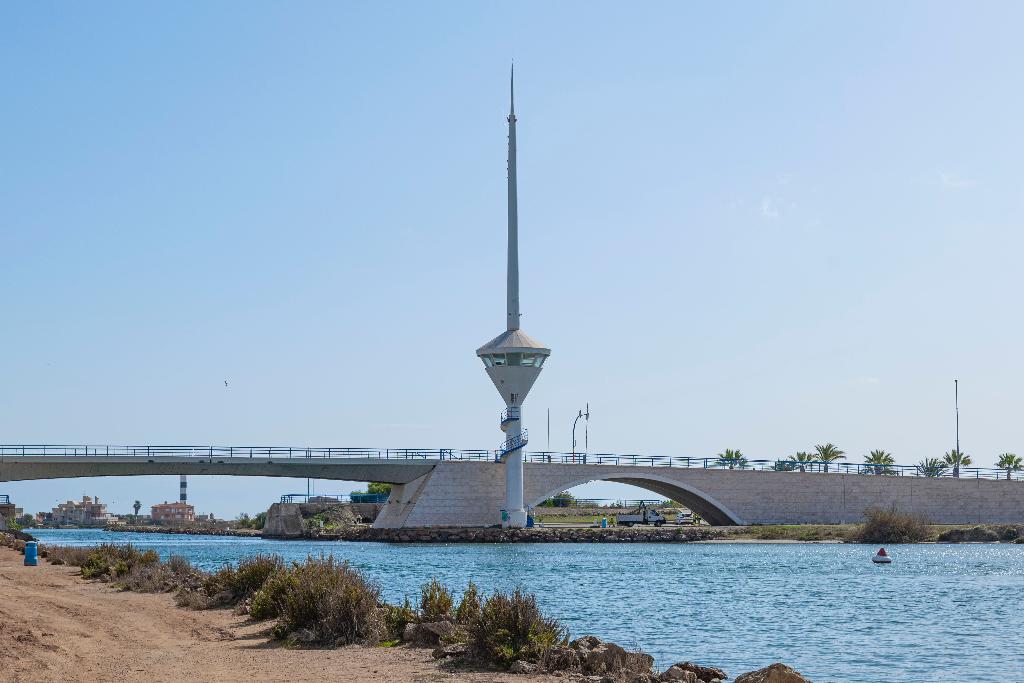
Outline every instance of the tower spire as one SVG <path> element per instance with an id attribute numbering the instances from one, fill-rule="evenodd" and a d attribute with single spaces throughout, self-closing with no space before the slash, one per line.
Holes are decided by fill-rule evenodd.
<path id="1" fill-rule="evenodd" d="M 508 209 L 507 308 L 507 331 L 519 330 L 520 323 L 519 300 L 518 245 L 517 179 L 516 174 L 516 117 L 514 113 L 514 64 L 510 76 L 510 113 L 508 117 L 508 195 L 507 199 Z"/>

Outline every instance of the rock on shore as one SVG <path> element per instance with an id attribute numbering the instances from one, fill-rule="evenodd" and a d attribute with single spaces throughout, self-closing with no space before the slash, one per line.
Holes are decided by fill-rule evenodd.
<path id="1" fill-rule="evenodd" d="M 734 683 L 812 683 L 793 669 L 781 663 L 774 663 L 767 667 L 741 675 L 736 678 Z"/>

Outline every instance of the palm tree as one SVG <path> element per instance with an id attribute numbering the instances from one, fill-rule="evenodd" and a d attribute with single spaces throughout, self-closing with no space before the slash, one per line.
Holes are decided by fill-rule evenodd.
<path id="1" fill-rule="evenodd" d="M 953 477 L 959 477 L 960 467 L 966 467 L 972 464 L 970 456 L 956 449 L 954 449 L 944 454 L 943 461 L 946 465 L 952 467 L 952 473 Z"/>
<path id="2" fill-rule="evenodd" d="M 1021 457 L 1011 453 L 1004 453 L 1000 455 L 996 465 L 998 468 L 1006 470 L 1006 479 L 1010 481 L 1012 471 L 1018 471 L 1024 469 L 1024 461 Z"/>
<path id="3" fill-rule="evenodd" d="M 798 466 L 801 472 L 805 472 L 807 463 L 814 462 L 814 456 L 805 452 L 799 452 L 789 458 L 793 462 Z"/>
<path id="4" fill-rule="evenodd" d="M 141 502 L 139 500 L 135 500 L 132 507 L 133 507 L 136 518 L 137 517 L 142 506 Z"/>
<path id="5" fill-rule="evenodd" d="M 869 455 L 864 456 L 864 462 L 870 466 L 866 468 L 867 472 L 880 475 L 887 475 L 895 473 L 891 468 L 895 463 L 893 456 L 889 453 L 881 449 L 871 450 Z"/>
<path id="6" fill-rule="evenodd" d="M 828 443 L 823 445 L 816 445 L 815 448 L 818 461 L 825 463 L 824 471 L 829 471 L 829 464 L 839 459 L 845 459 L 845 453 L 832 443 Z"/>
<path id="7" fill-rule="evenodd" d="M 719 461 L 718 464 L 728 466 L 729 469 L 733 469 L 738 465 L 741 469 L 747 465 L 748 461 L 743 455 L 740 450 L 726 449 L 723 453 L 719 453 L 718 456 Z"/>
<path id="8" fill-rule="evenodd" d="M 947 468 L 946 464 L 942 459 L 936 458 L 926 458 L 919 463 L 916 467 L 919 474 L 926 477 L 941 477 Z"/>

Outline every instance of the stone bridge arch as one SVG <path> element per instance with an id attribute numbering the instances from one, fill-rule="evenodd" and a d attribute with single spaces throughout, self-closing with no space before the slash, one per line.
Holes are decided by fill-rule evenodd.
<path id="1" fill-rule="evenodd" d="M 619 468 L 605 474 L 598 471 L 595 466 L 589 476 L 575 476 L 562 479 L 539 476 L 535 480 L 528 476 L 527 480 L 526 503 L 531 507 L 535 507 L 545 500 L 564 490 L 595 481 L 608 481 L 627 484 L 643 488 L 680 503 L 697 513 L 710 524 L 718 526 L 742 525 L 747 523 L 715 497 L 687 483 L 657 473 L 636 471 L 625 473 Z M 640 468 L 628 468 L 635 471 Z"/>

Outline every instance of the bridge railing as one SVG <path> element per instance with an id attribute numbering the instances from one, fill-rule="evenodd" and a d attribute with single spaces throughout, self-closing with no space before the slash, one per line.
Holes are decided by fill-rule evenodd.
<path id="1" fill-rule="evenodd" d="M 381 504 L 387 503 L 389 494 L 385 493 L 381 494 L 360 493 L 342 494 L 318 494 L 293 493 L 289 494 L 283 494 L 280 499 L 281 503 L 311 503 L 325 502 Z"/>
<path id="2" fill-rule="evenodd" d="M 255 446 L 66 445 L 62 444 L 0 445 L 0 458 L 25 456 L 102 457 L 191 457 L 210 460 L 239 459 L 374 459 L 403 461 L 420 460 L 492 461 L 501 454 L 501 450 L 482 450 L 419 448 L 389 449 L 366 448 Z M 701 457 L 540 451 L 524 453 L 525 462 L 543 464 L 575 464 L 746 470 L 762 471 L 856 474 L 875 476 L 907 476 L 954 477 L 952 468 L 916 465 L 882 465 L 866 463 L 751 459 L 728 460 L 720 457 Z M 1024 471 L 977 467 L 960 467 L 958 474 L 960 478 L 1024 480 Z"/>

